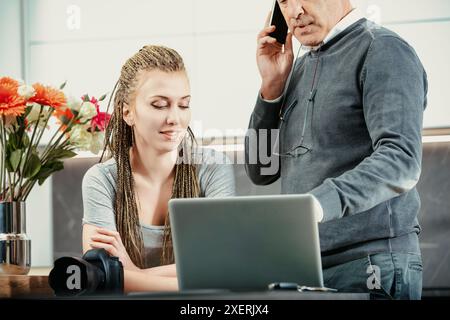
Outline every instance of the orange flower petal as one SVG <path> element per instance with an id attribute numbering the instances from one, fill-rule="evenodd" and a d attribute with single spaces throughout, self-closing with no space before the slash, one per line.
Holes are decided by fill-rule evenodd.
<path id="1" fill-rule="evenodd" d="M 25 112 L 26 102 L 24 98 L 17 93 L 17 91 L 19 84 L 16 80 L 8 77 L 2 77 L 0 80 L 0 116 L 19 116 Z"/>
<path id="2" fill-rule="evenodd" d="M 42 105 L 46 105 L 56 109 L 66 105 L 67 101 L 65 96 L 63 92 L 49 86 L 45 86 L 39 83 L 37 83 L 33 85 L 36 93 L 33 97 L 29 99 L 30 102 L 34 102 Z"/>

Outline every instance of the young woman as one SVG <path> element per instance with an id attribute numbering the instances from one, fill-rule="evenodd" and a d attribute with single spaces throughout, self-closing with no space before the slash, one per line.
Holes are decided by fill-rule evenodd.
<path id="1" fill-rule="evenodd" d="M 105 148 L 109 159 L 90 168 L 83 178 L 83 252 L 95 248 L 103 248 L 120 259 L 124 267 L 125 291 L 162 291 L 177 290 L 177 281 L 171 242 L 170 224 L 168 217 L 168 202 L 171 198 L 232 196 L 235 192 L 233 171 L 231 164 L 221 164 L 217 159 L 227 159 L 211 150 L 197 148 L 192 132 L 188 126 L 191 118 L 189 81 L 182 58 L 175 50 L 159 46 L 145 46 L 125 63 L 114 91 L 114 110 L 106 131 Z"/>

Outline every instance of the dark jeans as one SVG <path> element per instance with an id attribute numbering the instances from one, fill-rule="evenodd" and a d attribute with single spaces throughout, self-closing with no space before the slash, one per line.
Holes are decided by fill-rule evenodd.
<path id="1" fill-rule="evenodd" d="M 420 300 L 422 291 L 422 260 L 420 255 L 416 254 L 392 253 L 378 253 L 366 257 L 329 268 L 323 270 L 324 282 L 326 287 L 338 289 L 339 292 L 370 293 L 370 299 L 401 299 Z"/>

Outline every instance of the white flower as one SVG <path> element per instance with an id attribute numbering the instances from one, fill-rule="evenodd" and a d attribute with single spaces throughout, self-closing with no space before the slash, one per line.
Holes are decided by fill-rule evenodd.
<path id="1" fill-rule="evenodd" d="M 76 125 L 69 131 L 70 137 L 69 139 L 72 144 L 78 148 L 78 149 L 87 151 L 90 147 L 92 139 L 92 135 L 91 133 L 87 131 L 86 127 L 82 125 Z"/>
<path id="2" fill-rule="evenodd" d="M 32 86 L 24 84 L 23 84 L 19 86 L 17 91 L 19 95 L 20 95 L 26 99 L 28 99 L 32 97 L 36 94 L 35 90 Z"/>
<path id="3" fill-rule="evenodd" d="M 83 102 L 81 105 L 79 112 L 80 120 L 83 122 L 89 121 L 90 120 L 95 116 L 97 115 L 97 111 L 95 106 L 93 103 L 89 102 Z"/>
<path id="4" fill-rule="evenodd" d="M 103 148 L 104 136 L 104 132 L 94 132 L 92 135 L 92 137 L 90 146 L 89 150 L 94 154 L 98 154 Z"/>
<path id="5" fill-rule="evenodd" d="M 75 125 L 70 132 L 70 141 L 74 146 L 80 150 L 86 151 L 90 151 L 94 154 L 98 154 L 103 148 L 104 132 L 96 132 L 92 133 L 88 131 L 86 126 L 80 125 Z"/>
<path id="6" fill-rule="evenodd" d="M 29 113 L 26 118 L 30 123 L 32 122 L 36 122 L 38 121 L 38 117 L 41 109 L 41 105 L 37 103 L 32 103 L 27 105 L 32 107 L 30 112 Z M 43 106 L 40 118 L 38 125 L 39 127 L 43 128 L 47 119 L 50 115 L 51 111 L 49 107 L 45 106 Z"/>
<path id="7" fill-rule="evenodd" d="M 31 110 L 27 116 L 27 120 L 30 122 L 33 122 L 37 121 L 40 110 L 40 105 L 36 103 L 30 103 L 26 105 L 30 107 L 32 107 Z"/>
<path id="8" fill-rule="evenodd" d="M 79 99 L 72 96 L 68 96 L 67 99 L 67 106 L 71 109 L 75 111 L 79 112 L 82 104 L 82 101 Z"/>

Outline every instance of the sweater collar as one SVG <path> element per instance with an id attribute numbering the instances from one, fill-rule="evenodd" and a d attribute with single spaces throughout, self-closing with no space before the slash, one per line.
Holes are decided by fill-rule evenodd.
<path id="1" fill-rule="evenodd" d="M 311 47 L 309 46 L 303 46 L 305 50 L 309 51 L 313 51 L 317 50 L 320 46 L 322 46 L 327 43 L 345 30 L 353 24 L 363 18 L 364 18 L 364 16 L 361 11 L 357 8 L 354 8 L 332 28 L 323 41 L 320 45 Z"/>

